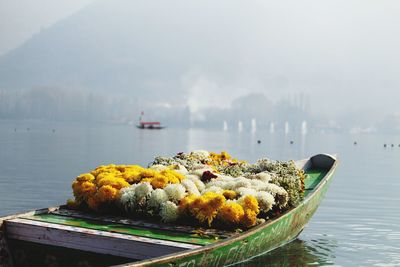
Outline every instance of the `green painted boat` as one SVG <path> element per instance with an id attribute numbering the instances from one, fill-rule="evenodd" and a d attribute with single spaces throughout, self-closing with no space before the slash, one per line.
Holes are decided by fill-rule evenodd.
<path id="1" fill-rule="evenodd" d="M 68 209 L 64 206 L 54 207 L 18 214 L 0 218 L 0 266 L 108 266 L 112 265 L 129 266 L 225 266 L 237 263 L 267 252 L 291 242 L 300 234 L 318 207 L 326 192 L 338 162 L 335 156 L 320 154 L 304 160 L 296 161 L 298 167 L 304 169 L 307 175 L 305 182 L 305 193 L 304 200 L 296 207 L 248 230 L 241 232 L 216 229 L 203 229 L 190 226 L 165 224 L 154 221 L 144 220 L 114 216 L 106 216 Z"/>

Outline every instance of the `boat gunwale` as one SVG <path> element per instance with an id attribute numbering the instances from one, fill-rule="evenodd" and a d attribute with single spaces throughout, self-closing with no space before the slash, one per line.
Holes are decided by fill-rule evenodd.
<path id="1" fill-rule="evenodd" d="M 338 159 L 336 155 L 325 154 L 321 153 L 306 159 L 295 161 L 295 162 L 299 163 L 304 161 L 304 167 L 307 167 L 307 163 L 309 163 L 314 157 L 319 156 L 326 156 L 334 160 L 333 164 L 318 184 L 303 200 L 299 205 L 293 208 L 286 211 L 279 216 L 272 219 L 252 228 L 245 232 L 238 235 L 233 236 L 223 240 L 223 241 L 208 245 L 195 249 L 171 254 L 151 259 L 136 262 L 128 263 L 119 266 L 143 266 L 155 264 L 161 264 L 177 260 L 181 258 L 193 256 L 197 254 L 200 254 L 211 251 L 219 247 L 223 247 L 236 242 L 243 240 L 256 233 L 283 219 L 296 211 L 309 202 L 321 189 L 331 178 L 333 173 L 338 165 Z M 265 253 L 271 250 L 262 252 Z M 250 257 L 251 258 L 257 256 L 257 255 Z"/>
<path id="2" fill-rule="evenodd" d="M 276 217 L 250 229 L 244 232 L 225 239 L 221 241 L 194 249 L 178 252 L 141 261 L 122 264 L 121 266 L 140 266 L 156 264 L 161 264 L 204 253 L 211 251 L 217 248 L 226 246 L 235 242 L 238 242 L 245 239 L 279 221 L 285 218 L 308 203 L 323 187 L 327 183 L 328 183 L 339 162 L 336 155 L 324 154 L 317 154 L 309 158 L 295 161 L 296 164 L 302 164 L 304 170 L 308 169 L 308 165 L 310 162 L 312 167 L 312 158 L 319 156 L 325 156 L 331 158 L 333 162 L 328 171 L 320 181 L 317 186 L 313 188 L 311 192 L 307 195 L 299 205 L 286 211 L 277 217 Z M 24 216 L 43 214 L 49 213 L 58 209 L 62 206 L 58 206 L 34 210 L 33 211 L 23 212 L 2 217 L 0 217 L 0 231 L 5 231 L 4 226 L 4 222 L 7 220 L 17 218 Z M 265 253 L 271 250 L 262 252 Z M 253 256 L 248 258 L 255 257 Z"/>

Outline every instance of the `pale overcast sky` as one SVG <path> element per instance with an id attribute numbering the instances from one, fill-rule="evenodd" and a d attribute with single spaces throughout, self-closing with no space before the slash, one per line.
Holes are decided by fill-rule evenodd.
<path id="1" fill-rule="evenodd" d="M 95 1 L 96 0 L 0 0 L 0 55 L 18 46 L 28 39 L 34 34 L 40 31 L 41 27 L 47 27 L 68 16 L 76 12 L 87 5 Z"/>
<path id="2" fill-rule="evenodd" d="M 110 75 L 105 77 L 99 74 L 94 79 L 102 84 L 108 84 L 101 79 L 110 78 L 110 84 L 122 83 L 121 87 L 131 88 L 133 84 L 145 84 L 152 88 L 165 87 L 168 83 L 175 84 L 170 88 L 179 88 L 188 93 L 188 102 L 194 110 L 209 105 L 229 104 L 233 98 L 253 92 L 262 92 L 272 99 L 300 92 L 308 94 L 312 99 L 313 107 L 328 112 L 364 108 L 374 109 L 378 112 L 391 113 L 399 110 L 398 100 L 400 84 L 399 68 L 400 60 L 400 0 L 304 0 L 298 1 L 280 0 L 109 0 L 0 0 L 0 54 L 18 46 L 33 34 L 96 1 L 92 7 L 71 20 L 80 25 L 74 28 L 73 23 L 65 28 L 54 28 L 58 32 L 68 29 L 74 33 L 64 38 L 76 38 L 79 49 L 72 47 L 75 63 L 83 69 L 92 69 L 92 64 L 84 65 L 81 55 L 101 63 Z M 44 43 L 49 42 L 58 52 L 63 43 L 68 48 L 69 42 L 51 42 L 51 38 L 42 35 Z M 92 46 L 80 37 L 89 35 L 94 41 Z M 49 64 L 44 76 L 51 76 L 53 65 Z M 129 68 L 136 68 L 138 75 L 133 78 Z M 73 77 L 71 73 L 64 72 L 62 78 Z M 83 82 L 86 74 L 80 75 L 78 81 Z M 50 55 L 45 58 L 56 65 Z M 94 69 L 101 70 L 99 63 Z"/>

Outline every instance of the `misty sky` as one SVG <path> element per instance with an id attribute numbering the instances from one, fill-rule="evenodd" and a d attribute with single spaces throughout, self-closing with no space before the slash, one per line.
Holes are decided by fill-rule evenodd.
<path id="1" fill-rule="evenodd" d="M 325 112 L 332 110 L 339 113 L 343 108 L 356 110 L 367 108 L 386 113 L 398 112 L 397 103 L 400 98 L 399 88 L 400 84 L 399 66 L 400 62 L 400 2 L 395 0 L 391 1 L 350 0 L 300 1 L 251 1 L 227 0 L 215 1 L 154 1 L 101 0 L 94 4 L 104 8 L 97 21 L 90 22 L 105 27 L 108 22 L 107 15 L 112 20 L 120 14 L 136 10 L 131 17 L 131 21 L 122 21 L 128 25 L 143 23 L 149 27 L 143 29 L 140 37 L 163 32 L 165 22 L 176 28 L 176 34 L 170 37 L 180 40 L 179 31 L 185 34 L 185 38 L 194 40 L 192 44 L 203 58 L 209 58 L 209 62 L 195 64 L 180 75 L 180 84 L 189 91 L 188 101 L 193 109 L 229 101 L 238 96 L 253 92 L 263 92 L 273 100 L 297 92 L 303 92 L 311 96 L 312 104 Z M 48 26 L 86 6 L 94 0 L 44 0 L 40 1 L 26 0 L 10 1 L 0 0 L 0 54 L 18 46 L 43 26 Z M 210 38 L 201 51 L 197 48 L 203 45 L 203 40 L 197 40 L 201 45 L 195 43 L 197 36 Z M 161 51 L 168 57 L 168 49 L 182 49 L 171 47 L 163 48 L 164 43 L 156 43 Z M 212 48 L 206 47 L 214 41 Z M 190 27 L 196 30 L 191 33 Z"/>
<path id="2" fill-rule="evenodd" d="M 20 45 L 34 34 L 40 31 L 42 27 L 47 27 L 64 18 L 78 11 L 95 0 L 0 0 L 0 55 L 5 53 L 14 48 Z"/>

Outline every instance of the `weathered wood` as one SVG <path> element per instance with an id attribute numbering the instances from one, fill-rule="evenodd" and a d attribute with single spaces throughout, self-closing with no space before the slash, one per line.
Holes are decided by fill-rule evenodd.
<path id="1" fill-rule="evenodd" d="M 214 266 L 229 265 L 266 252 L 291 241 L 300 233 L 317 208 L 327 190 L 331 177 L 338 163 L 335 157 L 322 154 L 306 160 L 296 162 L 297 166 L 310 171 L 310 175 L 318 175 L 313 181 L 304 199 L 300 205 L 284 213 L 280 216 L 259 225 L 244 232 L 219 241 L 213 244 L 205 246 L 194 245 L 171 241 L 165 241 L 149 238 L 89 229 L 17 218 L 19 216 L 9 216 L 5 224 L 7 231 L 7 237 L 10 238 L 57 246 L 142 260 L 130 266 Z M 78 212 L 64 212 L 63 208 L 59 213 L 56 208 L 44 212 L 67 216 L 78 216 L 83 219 L 97 220 L 112 224 L 116 223 L 149 229 L 155 229 L 159 230 L 163 227 L 168 226 L 165 231 L 191 233 L 193 229 L 189 229 L 170 225 L 165 225 L 150 222 L 105 216 L 90 215 Z M 28 217 L 36 213 L 24 213 Z M 178 244 L 185 246 L 181 248 Z"/>
<path id="2" fill-rule="evenodd" d="M 197 266 L 221 266 L 230 265 L 267 252 L 285 244 L 293 240 L 298 236 L 318 207 L 328 188 L 333 173 L 337 166 L 338 162 L 336 158 L 332 156 L 324 154 L 320 154 L 311 158 L 306 162 L 300 162 L 305 170 L 313 168 L 318 169 L 326 169 L 325 174 L 313 191 L 307 195 L 300 205 L 286 212 L 279 217 L 273 219 L 251 229 L 238 236 L 226 239 L 218 243 L 193 250 L 186 251 L 156 258 L 122 265 L 124 266 L 178 266 L 182 267 Z"/>
<path id="3" fill-rule="evenodd" d="M 190 234 L 169 232 L 151 229 L 143 229 L 131 226 L 127 226 L 122 224 L 97 221 L 86 219 L 74 218 L 52 214 L 42 214 L 39 215 L 23 217 L 23 219 L 27 219 L 32 220 L 68 226 L 79 227 L 81 228 L 123 234 L 156 239 L 172 241 L 204 246 L 218 241 L 219 239 L 213 237 L 195 234 Z"/>
<path id="4" fill-rule="evenodd" d="M 30 216 L 39 214 L 43 214 L 51 212 L 59 209 L 59 206 L 55 206 L 57 207 L 51 207 L 47 208 L 39 209 L 32 211 L 24 212 L 10 215 L 2 217 L 0 217 L 0 230 L 2 229 L 4 221 L 20 217 L 25 216 Z"/>
<path id="5" fill-rule="evenodd" d="M 70 217 L 82 219 L 86 219 L 103 222 L 114 223 L 121 224 L 129 226 L 133 226 L 137 228 L 148 229 L 161 230 L 176 233 L 194 234 L 195 233 L 200 232 L 204 235 L 210 236 L 214 236 L 220 238 L 225 238 L 234 236 L 238 234 L 238 233 L 232 231 L 232 232 L 216 229 L 212 229 L 202 228 L 192 226 L 180 225 L 175 225 L 162 223 L 152 222 L 147 221 L 138 219 L 131 219 L 115 216 L 108 216 L 93 214 L 88 213 L 75 210 L 65 209 L 60 209 L 49 212 L 52 214 Z"/>
<path id="6" fill-rule="evenodd" d="M 195 249 L 201 246 L 190 244 L 140 237 L 108 232 L 54 224 L 23 219 L 15 218 L 5 222 L 7 230 L 7 238 L 27 241 L 44 244 L 65 247 L 98 253 L 107 254 L 135 259 L 146 259 L 190 249 Z"/>
<path id="7" fill-rule="evenodd" d="M 23 216 L 27 216 L 31 215 L 47 213 L 55 210 L 59 208 L 57 207 L 48 207 L 50 208 L 45 208 L 32 211 L 25 212 L 9 215 L 2 217 L 0 217 L 0 266 L 3 267 L 13 266 L 13 264 L 10 250 L 9 249 L 6 238 L 6 233 L 5 235 L 6 230 L 4 226 L 4 221 L 9 220 Z"/>
<path id="8" fill-rule="evenodd" d="M 0 230 L 0 266 L 3 267 L 9 267 L 13 266 L 11 253 L 10 253 L 5 236 L 4 232 Z"/>

